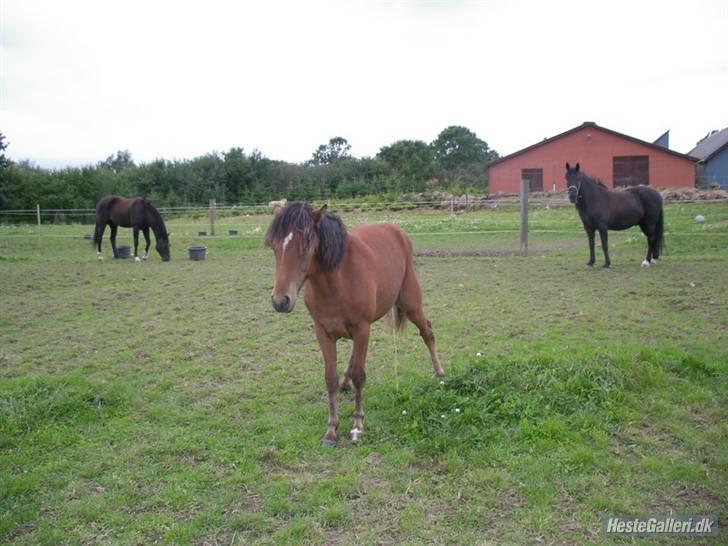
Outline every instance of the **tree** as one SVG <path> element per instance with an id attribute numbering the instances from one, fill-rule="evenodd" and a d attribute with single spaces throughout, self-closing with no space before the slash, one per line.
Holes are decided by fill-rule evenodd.
<path id="1" fill-rule="evenodd" d="M 113 154 L 109 156 L 100 165 L 115 173 L 119 173 L 123 170 L 135 165 L 129 150 L 118 150 L 114 156 Z"/>
<path id="2" fill-rule="evenodd" d="M 476 134 L 465 127 L 459 126 L 449 126 L 441 132 L 432 144 L 435 157 L 446 171 L 451 171 L 476 163 L 487 163 L 499 157 L 497 152 L 489 148 L 486 142 L 478 138 Z"/>
<path id="3" fill-rule="evenodd" d="M 328 144 L 321 144 L 313 154 L 310 163 L 314 165 L 328 165 L 340 160 L 351 158 L 350 151 L 351 147 L 345 138 L 337 136 L 330 139 Z"/>
<path id="4" fill-rule="evenodd" d="M 382 147 L 377 157 L 387 163 L 398 176 L 406 181 L 408 186 L 416 190 L 422 189 L 426 181 L 437 176 L 440 167 L 435 159 L 433 148 L 423 141 L 417 140 L 400 140 L 388 146 Z"/>
<path id="5" fill-rule="evenodd" d="M 8 167 L 13 163 L 6 157 L 4 151 L 8 148 L 9 143 L 5 142 L 5 135 L 0 131 L 0 170 L 6 169 Z"/>

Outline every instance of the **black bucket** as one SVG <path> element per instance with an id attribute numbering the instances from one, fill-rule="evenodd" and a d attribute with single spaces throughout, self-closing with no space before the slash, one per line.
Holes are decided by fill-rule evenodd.
<path id="1" fill-rule="evenodd" d="M 198 236 L 207 236 L 207 232 L 205 231 L 199 231 L 198 234 Z"/>
<path id="2" fill-rule="evenodd" d="M 84 240 L 91 240 L 93 239 L 93 235 L 88 233 L 83 235 Z"/>
<path id="3" fill-rule="evenodd" d="M 191 246 L 188 248 L 189 258 L 192 260 L 198 261 L 199 260 L 204 260 L 206 256 L 206 246 Z"/>
<path id="4" fill-rule="evenodd" d="M 228 230 L 228 235 L 233 236 L 238 235 L 238 231 L 236 230 Z"/>
<path id="5" fill-rule="evenodd" d="M 129 257 L 130 255 L 130 248 L 132 247 L 125 245 L 121 245 L 123 246 L 117 246 L 116 249 L 116 254 L 115 258 L 120 259 L 125 259 Z"/>

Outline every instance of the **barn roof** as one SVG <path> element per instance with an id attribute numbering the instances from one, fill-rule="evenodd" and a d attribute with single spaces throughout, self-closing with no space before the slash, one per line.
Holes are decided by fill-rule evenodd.
<path id="1" fill-rule="evenodd" d="M 699 142 L 694 149 L 689 152 L 689 154 L 700 159 L 702 161 L 708 161 L 728 145 L 728 128 L 711 133 Z"/>
<path id="2" fill-rule="evenodd" d="M 586 128 L 598 129 L 624 139 L 652 148 L 661 152 L 666 153 L 694 162 L 700 161 L 697 157 L 680 153 L 663 147 L 659 145 L 638 139 L 600 126 L 593 122 L 585 122 L 580 125 L 562 133 L 546 139 L 489 163 L 490 166 L 503 162 L 542 146 L 553 142 L 571 134 Z"/>

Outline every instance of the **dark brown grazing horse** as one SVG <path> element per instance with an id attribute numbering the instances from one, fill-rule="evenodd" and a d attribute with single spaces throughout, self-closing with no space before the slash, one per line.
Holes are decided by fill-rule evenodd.
<path id="1" fill-rule="evenodd" d="M 305 285 L 304 301 L 314 322 L 316 336 L 324 359 L 326 384 L 329 397 L 329 412 L 328 429 L 321 442 L 326 445 L 335 445 L 337 438 L 337 392 L 339 388 L 336 359 L 336 341 L 341 338 L 353 339 L 353 346 L 350 361 L 341 385 L 342 390 L 347 390 L 350 379 L 355 388 L 355 407 L 351 439 L 356 442 L 363 433 L 362 393 L 365 382 L 365 363 L 371 324 L 392 311 L 396 328 L 402 328 L 407 318 L 416 325 L 430 353 L 435 374 L 441 377 L 444 373 L 436 350 L 432 327 L 423 310 L 421 288 L 414 268 L 412 243 L 403 230 L 395 225 L 387 223 L 360 225 L 348 233 L 339 217 L 326 212 L 326 205 L 316 211 L 306 203 L 294 202 L 278 209 L 265 237 L 265 242 L 275 253 L 275 280 L 271 298 L 274 310 L 285 313 L 293 311 L 299 290 Z"/>
<path id="2" fill-rule="evenodd" d="M 588 237 L 590 253 L 590 258 L 587 265 L 592 267 L 595 262 L 595 231 L 599 232 L 605 260 L 604 268 L 610 268 L 611 264 L 608 249 L 608 230 L 623 230 L 638 224 L 647 238 L 648 245 L 646 259 L 641 264 L 643 268 L 656 264 L 664 245 L 664 218 L 662 197 L 659 192 L 647 186 L 630 187 L 623 191 L 612 191 L 605 187 L 602 182 L 581 172 L 579 162 L 572 169 L 567 161 L 565 175 L 568 195 L 571 202 L 575 204 Z"/>
<path id="3" fill-rule="evenodd" d="M 105 196 L 98 201 L 96 208 L 96 223 L 93 241 L 97 248 L 97 257 L 102 260 L 101 243 L 105 228 L 108 224 L 111 230 L 110 239 L 114 257 L 117 257 L 116 242 L 117 227 L 133 227 L 135 261 L 140 261 L 138 254 L 138 243 L 139 231 L 143 232 L 146 243 L 145 251 L 143 257 L 146 261 L 150 244 L 149 229 L 153 230 L 156 240 L 156 249 L 163 261 L 169 261 L 170 257 L 169 244 L 169 237 L 162 216 L 150 203 L 143 198 L 127 198 L 116 196 Z"/>

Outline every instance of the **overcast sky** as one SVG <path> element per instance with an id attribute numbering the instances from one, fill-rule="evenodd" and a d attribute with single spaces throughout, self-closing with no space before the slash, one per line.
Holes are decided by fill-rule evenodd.
<path id="1" fill-rule="evenodd" d="M 670 128 L 672 149 L 687 153 L 709 130 L 728 127 L 728 1 L 564 1 L 404 2 L 218 1 L 4 0 L 0 1 L 0 129 L 10 144 L 6 154 L 14 160 L 29 159 L 46 168 L 94 163 L 121 149 L 128 149 L 138 163 L 160 158 L 181 159 L 236 147 L 259 151 L 268 158 L 297 162 L 308 160 L 315 149 L 336 135 L 348 139 L 355 157 L 374 156 L 381 147 L 402 139 L 434 140 L 442 129 L 452 124 L 467 126 L 503 156 L 587 121 L 651 142 Z"/>

